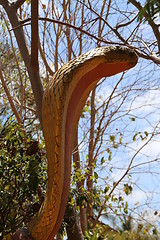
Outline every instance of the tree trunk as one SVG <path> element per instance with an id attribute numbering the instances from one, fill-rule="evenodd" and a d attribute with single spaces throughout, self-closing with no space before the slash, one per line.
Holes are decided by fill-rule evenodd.
<path id="1" fill-rule="evenodd" d="M 93 173 L 93 158 L 94 148 L 93 150 L 94 144 L 94 133 L 95 115 L 95 102 L 94 104 L 95 98 L 95 87 L 92 92 L 91 99 L 91 115 L 90 130 L 89 145 L 88 162 L 88 167 L 89 171 L 87 175 L 87 187 L 88 191 L 90 194 L 88 203 L 87 208 L 87 213 L 88 221 L 91 222 L 92 222 L 93 208 L 93 177 L 92 179 Z"/>
<path id="2" fill-rule="evenodd" d="M 80 222 L 83 234 L 85 234 L 85 232 L 88 228 L 87 219 L 87 210 L 85 205 L 87 205 L 86 201 L 85 203 L 84 201 L 80 207 Z M 75 136 L 74 146 L 73 149 L 74 150 L 73 157 L 73 161 L 75 165 L 75 172 L 80 169 L 80 161 L 78 145 L 78 129 Z M 84 180 L 82 180 L 77 182 L 78 193 L 78 197 L 81 198 L 84 196 L 84 190 L 83 192 L 84 186 Z"/>
<path id="3" fill-rule="evenodd" d="M 37 71 L 37 68 L 31 64 L 30 52 L 27 46 L 26 40 L 24 35 L 23 28 L 17 26 L 20 26 L 20 22 L 17 15 L 16 10 L 13 5 L 9 4 L 6 0 L 3 6 L 7 14 L 13 29 L 17 42 L 20 52 L 28 72 L 35 100 L 37 109 L 37 115 L 40 121 L 42 127 L 42 106 L 43 88 L 42 83 L 40 78 L 39 71 Z"/>
<path id="4" fill-rule="evenodd" d="M 68 204 L 67 207 L 65 215 L 65 219 L 66 223 L 67 223 L 66 228 L 68 239 L 69 240 L 84 240 L 83 234 L 81 228 L 78 217 L 75 207 L 76 206 L 72 206 Z"/>

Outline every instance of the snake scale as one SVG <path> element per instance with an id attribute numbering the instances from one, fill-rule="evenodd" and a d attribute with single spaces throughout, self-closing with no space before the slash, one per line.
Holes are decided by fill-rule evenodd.
<path id="1" fill-rule="evenodd" d="M 43 128 L 46 145 L 46 150 L 48 162 L 48 185 L 45 200 L 37 216 L 29 223 L 28 228 L 32 236 L 36 240 L 52 240 L 61 225 L 67 202 L 70 183 L 71 159 L 74 136 L 78 125 L 78 121 L 87 98 L 90 92 L 97 83 L 102 77 L 108 77 L 132 68 L 136 65 L 138 58 L 134 51 L 127 48 L 115 46 L 117 47 L 101 47 L 90 51 L 72 60 L 63 66 L 54 74 L 53 78 L 49 83 L 44 93 L 42 111 Z"/>

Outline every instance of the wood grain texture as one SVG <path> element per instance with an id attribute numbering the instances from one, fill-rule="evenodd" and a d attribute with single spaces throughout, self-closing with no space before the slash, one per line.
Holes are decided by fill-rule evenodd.
<path id="1" fill-rule="evenodd" d="M 46 145 L 46 149 L 48 162 L 48 185 L 45 200 L 38 214 L 30 223 L 28 227 L 29 230 L 35 240 L 41 240 L 52 239 L 57 232 L 61 224 L 64 215 L 67 202 L 70 183 L 71 159 L 74 136 L 83 107 L 88 96 L 92 89 L 102 77 L 111 76 L 129 69 L 135 66 L 138 59 L 136 54 L 132 50 L 120 47 L 101 47 L 93 50 L 72 60 L 66 64 L 54 74 L 52 81 L 48 85 L 44 93 L 42 111 L 43 128 Z"/>

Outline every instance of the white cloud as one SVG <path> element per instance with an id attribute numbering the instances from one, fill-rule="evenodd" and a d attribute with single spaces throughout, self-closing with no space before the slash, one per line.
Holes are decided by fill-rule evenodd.
<path id="1" fill-rule="evenodd" d="M 151 197 L 151 194 L 149 193 L 144 192 L 140 190 L 135 190 L 128 196 L 127 200 L 128 198 L 128 202 L 134 205 L 138 205 L 136 206 L 143 204 L 146 200 L 147 198 Z"/>

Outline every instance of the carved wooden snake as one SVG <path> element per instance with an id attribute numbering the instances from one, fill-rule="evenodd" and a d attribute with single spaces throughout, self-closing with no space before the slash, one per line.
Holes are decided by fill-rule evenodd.
<path id="1" fill-rule="evenodd" d="M 71 158 L 74 136 L 78 123 L 79 118 L 86 100 L 90 92 L 97 83 L 102 77 L 111 76 L 131 68 L 136 64 L 138 59 L 136 54 L 132 50 L 120 47 L 102 47 L 95 49 L 72 60 L 66 64 L 59 70 L 55 74 L 52 80 L 48 85 L 44 93 L 42 110 L 43 128 L 46 145 L 46 149 L 48 162 L 48 185 L 45 200 L 38 214 L 29 224 L 28 228 L 32 236 L 36 240 L 51 240 L 57 232 L 61 224 L 64 214 L 67 202 L 70 183 Z"/>

